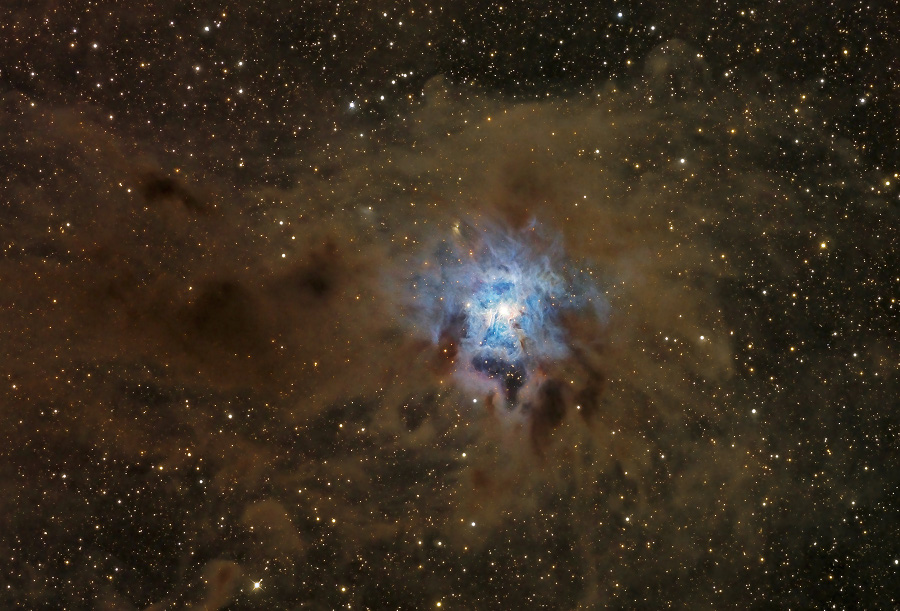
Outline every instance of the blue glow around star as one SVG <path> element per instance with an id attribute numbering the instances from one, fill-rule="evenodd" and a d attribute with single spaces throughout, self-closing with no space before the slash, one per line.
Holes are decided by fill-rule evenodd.
<path id="1" fill-rule="evenodd" d="M 520 390 L 548 363 L 566 358 L 569 354 L 568 338 L 562 319 L 568 315 L 604 316 L 608 306 L 592 279 L 591 271 L 566 259 L 559 236 L 534 223 L 518 229 L 495 223 L 457 225 L 427 261 L 413 283 L 414 298 L 420 318 L 419 326 L 426 326 L 434 344 L 451 343 L 456 346 L 457 379 L 474 390 L 493 386 L 509 407 L 520 400 Z"/>

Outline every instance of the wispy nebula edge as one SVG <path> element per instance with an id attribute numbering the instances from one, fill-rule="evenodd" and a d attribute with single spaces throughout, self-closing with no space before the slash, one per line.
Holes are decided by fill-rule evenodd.
<path id="1" fill-rule="evenodd" d="M 535 400 L 542 395 L 541 388 L 548 380 L 548 372 L 572 354 L 566 320 L 573 318 L 586 318 L 601 324 L 607 319 L 609 304 L 594 280 L 594 273 L 589 266 L 571 260 L 566 256 L 561 237 L 555 230 L 534 220 L 519 228 L 499 220 L 458 222 L 419 263 L 408 287 L 410 308 L 407 318 L 416 330 L 430 339 L 461 390 L 486 397 L 486 404 L 506 407 L 510 411 L 527 411 Z"/>

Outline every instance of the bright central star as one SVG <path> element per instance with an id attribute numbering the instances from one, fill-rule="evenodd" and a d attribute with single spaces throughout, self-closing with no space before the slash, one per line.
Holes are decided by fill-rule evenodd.
<path id="1" fill-rule="evenodd" d="M 452 346 L 458 380 L 473 390 L 484 393 L 491 384 L 495 390 L 488 392 L 510 407 L 531 399 L 539 384 L 546 363 L 564 358 L 569 354 L 567 331 L 562 316 L 565 312 L 603 315 L 606 303 L 587 272 L 566 259 L 557 236 L 534 223 L 518 228 L 487 222 L 482 225 L 461 223 L 454 227 L 452 239 L 440 241 L 435 253 L 437 265 L 423 266 L 424 273 L 415 280 L 416 297 L 424 325 L 429 328 L 433 341 L 445 348 Z"/>

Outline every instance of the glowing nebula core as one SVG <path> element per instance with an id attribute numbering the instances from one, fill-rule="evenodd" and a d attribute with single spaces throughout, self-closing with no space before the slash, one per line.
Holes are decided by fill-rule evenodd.
<path id="1" fill-rule="evenodd" d="M 452 231 L 452 236 L 440 242 L 433 257 L 428 259 L 413 284 L 416 307 L 434 343 L 453 358 L 456 378 L 467 391 L 486 393 L 508 407 L 514 407 L 536 386 L 547 364 L 564 359 L 570 354 L 564 318 L 569 315 L 604 316 L 609 305 L 593 283 L 591 270 L 567 259 L 564 255 L 560 236 L 534 223 L 518 229 L 494 222 L 478 224 L 458 224 Z"/>

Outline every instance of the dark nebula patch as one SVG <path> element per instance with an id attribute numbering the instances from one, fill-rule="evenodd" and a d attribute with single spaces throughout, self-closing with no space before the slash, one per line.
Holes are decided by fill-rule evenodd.
<path id="1" fill-rule="evenodd" d="M 172 200 L 178 202 L 191 212 L 195 213 L 206 212 L 206 205 L 186 187 L 174 179 L 167 176 L 149 174 L 144 178 L 141 188 L 141 192 L 149 203 Z"/>
<path id="2" fill-rule="evenodd" d="M 144 3 L 11 2 L 0 9 L 0 490 L 0 609 L 719 609 L 896 608 L 900 597 L 898 412 L 900 347 L 897 142 L 900 138 L 896 11 L 890 2 L 770 3 L 619 3 L 283 3 L 276 6 L 162 0 Z"/>
<path id="3" fill-rule="evenodd" d="M 472 366 L 474 370 L 498 382 L 501 386 L 505 400 L 509 406 L 516 406 L 519 391 L 525 383 L 527 374 L 522 364 L 513 363 L 493 357 L 481 357 L 477 356 L 472 358 Z"/>

